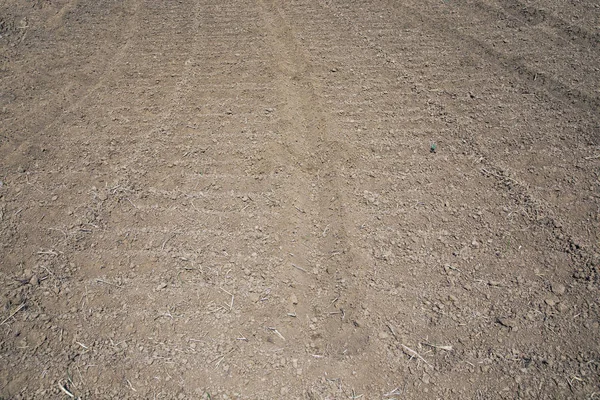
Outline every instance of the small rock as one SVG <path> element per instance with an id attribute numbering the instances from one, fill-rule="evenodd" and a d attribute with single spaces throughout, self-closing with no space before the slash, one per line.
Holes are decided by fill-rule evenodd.
<path id="1" fill-rule="evenodd" d="M 567 311 L 568 309 L 567 305 L 566 305 L 562 302 L 558 304 L 557 308 L 560 313 L 563 313 Z"/>
<path id="2" fill-rule="evenodd" d="M 553 285 L 552 283 L 551 289 L 554 294 L 559 295 L 559 296 L 564 294 L 566 290 L 566 288 L 564 285 L 556 283 L 554 283 Z"/>
<path id="3" fill-rule="evenodd" d="M 334 67 L 335 68 L 331 68 L 330 71 L 331 72 L 335 73 L 336 71 L 337 73 L 338 69 Z"/>
<path id="4" fill-rule="evenodd" d="M 479 248 L 480 244 L 475 240 L 473 240 L 471 244 L 474 248 Z"/>
<path id="5" fill-rule="evenodd" d="M 556 301 L 554 299 L 548 298 L 544 300 L 546 301 L 545 302 L 548 306 L 553 307 L 555 304 L 556 306 Z"/>
<path id="6" fill-rule="evenodd" d="M 35 286 L 39 285 L 40 281 L 37 275 L 33 275 L 30 280 L 29 283 L 34 286 Z"/>
<path id="7" fill-rule="evenodd" d="M 28 281 L 29 280 L 30 280 L 33 274 L 32 270 L 28 268 L 26 268 L 23 273 L 23 279 Z"/>
<path id="8" fill-rule="evenodd" d="M 59 198 L 57 197 L 59 196 L 56 195 L 52 196 L 51 200 L 54 201 L 55 201 Z"/>
<path id="9" fill-rule="evenodd" d="M 295 305 L 298 304 L 298 299 L 296 295 L 294 294 L 292 294 L 290 298 L 291 303 Z"/>
<path id="10" fill-rule="evenodd" d="M 255 293 L 251 293 L 249 296 L 250 301 L 254 303 L 258 302 L 260 299 L 260 298 L 259 294 Z"/>
<path id="11" fill-rule="evenodd" d="M 136 328 L 134 324 L 130 324 L 125 327 L 125 333 L 127 334 L 131 334 L 136 332 Z"/>
<path id="12" fill-rule="evenodd" d="M 385 339 L 389 338 L 389 334 L 386 332 L 382 332 L 384 331 L 380 332 L 378 336 L 379 336 L 380 339 Z"/>
<path id="13" fill-rule="evenodd" d="M 167 283 L 164 283 L 164 282 L 160 284 L 157 288 L 157 290 L 162 290 L 166 288 L 167 288 Z"/>

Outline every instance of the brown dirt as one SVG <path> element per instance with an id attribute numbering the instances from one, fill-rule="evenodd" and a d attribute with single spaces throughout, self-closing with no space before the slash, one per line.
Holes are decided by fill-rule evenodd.
<path id="1" fill-rule="evenodd" d="M 386 399 L 597 398 L 600 394 L 599 266 L 600 178 L 600 7 L 596 1 L 532 0 L 244 0 L 229 2 L 201 0 L 2 0 L 0 8 L 0 397 L 8 399 L 92 398 L 187 399 Z"/>

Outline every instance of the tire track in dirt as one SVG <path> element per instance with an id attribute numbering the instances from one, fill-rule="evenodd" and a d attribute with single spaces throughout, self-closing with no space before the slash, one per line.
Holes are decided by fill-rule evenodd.
<path id="1" fill-rule="evenodd" d="M 359 300 L 364 298 L 361 269 L 365 259 L 352 241 L 351 228 L 351 217 L 345 209 L 350 201 L 339 172 L 348 167 L 347 162 L 352 156 L 350 146 L 335 137 L 340 128 L 333 121 L 323 100 L 321 76 L 328 66 L 315 64 L 304 44 L 300 42 L 293 26 L 293 16 L 287 14 L 277 2 L 261 1 L 267 29 L 271 38 L 278 69 L 278 86 L 285 100 L 281 124 L 285 135 L 279 148 L 273 149 L 273 154 L 286 155 L 284 162 L 293 169 L 283 194 L 295 207 L 288 207 L 288 215 L 283 215 L 279 229 L 288 233 L 282 238 L 283 252 L 290 256 L 288 263 L 303 270 L 290 269 L 295 280 L 307 287 L 310 307 L 299 307 L 300 313 L 313 316 L 306 326 L 314 332 L 307 339 L 314 353 L 328 357 L 324 365 L 332 366 L 343 360 L 343 355 L 349 348 L 353 355 L 365 348 L 368 338 L 352 324 L 358 319 Z M 316 382 L 322 372 L 322 368 L 310 368 L 310 377 Z M 290 232 L 290 220 L 294 229 Z"/>
<path id="2" fill-rule="evenodd" d="M 119 64 L 128 53 L 132 42 L 139 30 L 138 12 L 140 3 L 139 1 L 134 1 L 131 11 L 129 11 L 129 19 L 126 23 L 123 29 L 125 33 L 124 38 L 124 43 L 115 50 L 111 59 L 106 62 L 106 67 L 93 85 L 91 85 L 69 104 L 65 108 L 61 115 L 52 121 L 42 129 L 42 134 L 45 135 L 52 129 L 59 124 L 64 122 L 64 118 L 66 118 L 79 109 L 85 107 L 85 103 L 94 95 L 98 92 L 102 85 L 114 78 L 116 71 L 112 68 L 115 64 Z M 63 18 L 65 13 L 72 11 L 77 4 L 79 0 L 74 0 L 67 5 L 57 14 L 57 18 Z"/>
<path id="3" fill-rule="evenodd" d="M 432 317 L 430 321 L 424 316 L 428 315 L 427 311 L 432 301 L 436 302 L 436 298 L 441 300 L 443 308 L 445 303 L 444 296 L 440 293 L 449 293 L 452 298 L 456 297 L 455 289 L 453 289 L 453 278 L 450 278 L 446 284 L 442 281 L 437 280 L 441 277 L 436 274 L 436 270 L 439 266 L 444 264 L 451 265 L 458 260 L 449 259 L 442 256 L 440 261 L 438 251 L 443 254 L 445 250 L 436 250 L 436 243 L 432 243 L 428 238 L 433 240 L 439 231 L 440 237 L 437 239 L 444 243 L 447 241 L 444 238 L 445 232 L 443 221 L 457 215 L 452 211 L 452 204 L 457 202 L 466 201 L 471 202 L 472 200 L 476 204 L 494 204 L 494 207 L 500 207 L 498 203 L 506 207 L 515 207 L 520 208 L 523 206 L 529 207 L 533 199 L 526 194 L 520 193 L 520 188 L 514 188 L 514 181 L 509 184 L 504 183 L 501 187 L 496 187 L 494 181 L 498 177 L 482 175 L 484 171 L 480 171 L 478 164 L 481 163 L 480 157 L 475 157 L 470 154 L 471 149 L 469 143 L 465 143 L 466 138 L 462 131 L 466 126 L 460 126 L 456 128 L 452 127 L 457 121 L 458 116 L 445 109 L 443 105 L 434 100 L 427 99 L 427 103 L 433 106 L 431 109 L 438 118 L 433 118 L 446 122 L 440 127 L 435 127 L 440 130 L 436 132 L 434 137 L 444 138 L 444 147 L 447 147 L 450 154 L 464 154 L 466 157 L 456 155 L 446 159 L 449 169 L 439 170 L 433 168 L 429 168 L 420 163 L 409 163 L 410 157 L 406 152 L 398 152 L 399 160 L 407 160 L 403 163 L 406 168 L 406 175 L 403 175 L 404 169 L 400 166 L 398 176 L 403 178 L 414 176 L 411 180 L 412 186 L 408 181 L 406 185 L 400 184 L 407 193 L 413 192 L 417 195 L 422 196 L 423 203 L 419 199 L 416 206 L 423 204 L 431 213 L 431 220 L 427 214 L 425 220 L 419 218 L 418 213 L 407 212 L 405 207 L 401 208 L 402 212 L 407 214 L 405 218 L 402 214 L 395 214 L 382 204 L 379 205 L 380 209 L 388 211 L 385 215 L 386 220 L 383 229 L 374 224 L 370 228 L 372 233 L 366 239 L 372 249 L 376 252 L 381 244 L 387 247 L 391 244 L 394 245 L 398 242 L 398 238 L 390 234 L 391 225 L 397 221 L 408 222 L 408 226 L 401 227 L 402 230 L 410 234 L 409 238 L 417 243 L 416 235 L 425 239 L 425 245 L 431 247 L 426 253 L 425 258 L 422 251 L 414 252 L 408 252 L 408 257 L 404 255 L 392 248 L 391 254 L 384 254 L 388 251 L 384 249 L 381 254 L 376 257 L 375 263 L 382 259 L 397 257 L 398 263 L 412 273 L 418 279 L 412 280 L 407 278 L 402 270 L 394 270 L 391 266 L 380 269 L 380 275 L 388 279 L 388 282 L 392 282 L 396 279 L 401 282 L 400 287 L 396 286 L 397 291 L 392 288 L 389 293 L 399 292 L 405 292 L 400 296 L 405 296 L 404 304 L 407 308 L 401 307 L 395 310 L 389 304 L 379 304 L 379 314 L 383 321 L 391 321 L 393 325 L 402 327 L 399 337 L 410 339 L 415 336 L 420 337 L 433 336 L 435 341 L 454 341 L 450 337 L 452 331 L 462 331 L 459 336 L 463 338 L 469 336 L 468 330 L 463 332 L 461 325 L 453 326 L 456 321 L 453 310 L 441 310 L 436 306 L 434 306 L 434 312 L 444 317 Z M 364 16 L 365 10 L 345 3 L 337 5 L 333 2 L 326 2 L 325 6 L 331 8 L 335 16 L 346 19 L 349 23 L 342 29 L 336 24 L 338 34 L 349 37 L 353 37 L 352 34 L 347 35 L 348 27 L 352 27 L 356 34 L 354 42 L 358 42 L 358 38 L 365 40 L 369 47 L 373 48 L 377 52 L 376 56 L 382 58 L 386 62 L 381 62 L 381 70 L 369 71 L 372 73 L 379 73 L 387 77 L 399 75 L 409 85 L 414 87 L 412 95 L 417 95 L 423 99 L 431 96 L 434 88 L 430 92 L 428 85 L 423 76 L 418 74 L 424 74 L 420 67 L 424 66 L 427 67 L 429 63 L 433 63 L 437 55 L 441 57 L 451 57 L 456 55 L 446 52 L 448 47 L 426 41 L 434 39 L 437 36 L 423 38 L 409 30 L 404 31 L 399 28 L 407 24 L 407 18 L 398 17 L 389 35 L 395 45 L 402 50 L 401 55 L 409 60 L 395 59 L 397 53 L 389 50 L 397 50 L 394 46 L 390 46 L 391 41 L 384 44 L 379 44 L 378 34 L 385 28 L 386 21 L 384 17 L 389 9 L 385 4 L 371 4 L 369 11 L 368 18 Z M 476 223 L 469 225 L 462 225 L 466 220 L 467 216 L 463 216 L 464 220 L 453 222 L 455 232 L 461 231 L 461 229 L 465 232 L 473 232 L 474 235 L 485 235 L 491 233 L 488 223 L 496 227 L 495 231 L 510 230 L 510 226 L 506 222 L 506 218 L 501 215 L 493 216 L 491 222 L 487 217 L 485 223 Z M 482 332 L 487 332 L 479 339 L 471 337 L 474 343 L 469 344 L 471 349 L 476 348 L 494 347 L 490 342 L 489 334 L 494 334 L 488 330 L 493 330 L 493 326 L 487 326 L 480 321 L 475 315 L 468 312 L 459 317 L 470 324 L 478 325 Z M 502 313 L 510 313 L 510 308 L 527 307 L 527 304 L 516 305 L 520 300 L 506 298 L 504 302 L 500 304 L 492 304 L 484 299 L 478 299 L 476 295 L 472 294 L 468 296 L 470 305 L 475 302 L 480 302 L 484 305 Z M 445 360 L 437 359 L 436 369 L 439 368 L 448 372 L 448 378 L 459 372 L 462 368 L 460 367 L 450 367 L 445 363 L 457 363 L 461 360 L 469 359 L 473 354 L 470 350 L 463 353 L 456 353 Z M 548 247 L 555 257 L 563 258 L 562 252 L 567 248 L 567 255 L 572 250 L 568 249 L 572 246 L 562 241 L 556 242 L 551 231 L 549 238 L 552 244 L 548 245 L 543 238 L 538 244 L 540 249 Z M 506 272 L 501 269 L 504 262 L 499 262 L 495 260 L 477 256 L 476 258 L 485 265 L 498 263 L 498 269 L 494 270 L 487 270 L 488 276 L 497 274 L 502 277 Z M 400 149 L 408 147 L 410 149 L 418 139 L 419 132 L 414 132 L 415 137 L 411 139 L 406 138 L 403 142 L 393 137 L 388 143 L 395 145 Z M 376 147 L 376 153 L 380 155 L 381 159 L 386 159 L 387 154 L 384 139 L 385 135 L 385 131 L 377 131 L 380 145 Z M 387 89 L 396 96 L 398 95 L 393 84 L 384 85 L 371 78 L 380 85 L 375 84 L 373 88 L 374 92 L 378 89 L 380 94 L 387 94 Z M 383 161 L 374 161 L 371 165 L 371 170 L 374 177 L 382 176 L 384 171 L 389 167 L 385 168 Z M 438 188 L 438 193 L 429 193 L 423 188 L 419 189 L 419 186 L 429 187 L 431 180 L 443 181 L 445 184 Z M 406 292 L 410 292 L 405 287 L 415 285 L 415 289 L 419 290 L 419 295 L 416 301 L 412 299 L 406 299 Z M 537 235 L 543 232 L 542 236 L 546 239 L 547 219 L 541 221 L 537 221 L 536 234 Z M 345 65 L 340 61 L 344 58 L 341 55 L 345 49 L 337 49 L 334 45 L 330 50 L 331 58 L 336 57 L 341 65 Z M 401 191 L 393 194 L 395 199 L 399 204 L 399 206 L 405 206 L 407 198 Z M 398 117 L 391 114 L 389 117 L 391 125 L 401 126 L 405 125 L 404 121 L 401 122 Z M 527 216 L 518 222 L 527 230 L 532 221 L 531 217 Z M 456 185 L 462 189 L 458 194 L 450 192 L 444 190 L 442 186 L 453 187 Z M 468 274 L 479 275 L 479 265 L 475 265 L 474 271 L 470 269 L 474 266 L 464 266 L 464 271 L 471 270 Z M 445 196 L 446 204 L 441 207 L 436 206 L 436 201 L 440 201 L 437 197 L 441 195 Z M 484 194 L 478 192 L 477 185 L 493 187 Z M 352 85 L 342 86 L 347 92 L 349 97 L 353 96 Z M 468 200 L 463 199 L 462 191 L 466 193 L 471 193 L 471 189 L 473 198 Z M 399 245 L 410 247 L 410 241 L 402 243 L 402 235 L 399 231 L 400 241 Z M 373 95 L 372 101 L 377 100 L 377 106 L 384 106 L 385 102 L 379 103 L 379 98 Z M 564 277 L 569 276 L 571 272 L 567 270 L 562 270 L 560 276 Z M 453 255 L 457 255 L 463 251 L 469 251 L 464 247 L 456 250 Z M 355 60 L 360 60 L 359 51 L 352 52 Z M 411 268 L 410 264 L 416 264 L 422 271 L 415 271 L 414 267 Z M 354 68 L 360 71 L 365 71 L 367 68 L 360 68 L 354 63 Z M 579 256 L 575 254 L 573 262 L 578 264 L 579 260 Z M 434 165 L 439 165 L 435 159 L 427 160 Z M 368 102 L 363 103 L 358 103 L 363 107 L 368 108 Z M 457 79 L 451 75 L 449 79 L 453 84 L 457 84 L 451 80 Z M 451 173 L 455 169 L 462 172 L 457 176 L 457 173 Z M 416 222 L 421 222 L 421 227 L 412 225 Z M 407 312 L 406 308 L 410 309 L 412 305 L 413 313 Z M 463 168 L 470 172 L 462 175 Z M 373 307 L 373 303 L 377 304 L 377 301 L 369 302 L 371 307 Z M 445 318 L 449 318 L 455 322 L 444 321 Z M 372 124 L 370 129 L 376 129 L 376 125 Z M 422 313 L 413 310 L 422 308 Z M 364 138 L 366 142 L 369 137 L 368 133 Z M 465 287 L 471 287 L 468 283 L 464 282 Z M 478 307 L 473 306 L 473 314 Z M 491 388 L 496 383 L 489 382 Z M 478 181 L 476 186 L 473 184 L 473 180 Z M 414 326 L 419 323 L 417 321 L 421 322 L 422 326 Z M 464 180 L 459 179 L 458 176 L 464 176 Z M 528 249 L 527 252 L 535 252 L 537 251 Z M 357 219 L 361 213 L 355 213 Z M 457 225 L 461 225 L 463 228 L 457 229 Z M 508 186 L 509 196 L 505 191 Z M 383 310 L 387 311 L 387 315 L 381 312 Z M 521 340 L 531 340 L 531 338 L 525 338 Z M 511 260 L 511 262 L 520 262 L 517 260 Z M 381 268 L 381 264 L 386 264 L 381 262 L 378 266 Z M 386 199 L 383 195 L 380 200 Z M 302 33 L 306 36 L 306 30 Z M 476 75 L 473 79 L 479 79 Z M 505 200 L 508 196 L 511 200 Z M 422 285 L 426 281 L 428 285 Z M 451 86 L 449 90 L 453 89 L 451 85 L 445 87 Z M 387 173 L 392 172 L 390 168 Z M 560 231 L 557 236 L 560 238 Z M 570 261 L 566 262 L 571 266 Z M 444 370 L 448 367 L 451 370 Z M 360 24 L 354 22 L 361 21 Z M 431 50 L 429 45 L 433 45 Z M 394 53 L 394 57 L 389 55 Z M 366 82 L 363 87 L 367 87 Z M 460 208 L 464 208 L 464 203 Z M 524 212 L 525 217 L 528 212 Z M 500 279 L 507 279 L 506 275 L 505 277 Z M 479 279 L 475 277 L 475 282 Z M 375 283 L 380 283 L 376 279 Z M 399 357 L 401 357 L 402 352 L 400 352 Z M 476 81 L 472 84 L 477 85 Z M 383 126 L 389 125 L 384 123 Z M 462 119 L 458 120 L 462 123 Z M 484 343 L 476 343 L 480 341 Z M 328 56 L 323 56 L 324 59 Z M 431 272 L 426 270 L 431 269 Z"/>
<path id="4" fill-rule="evenodd" d="M 150 39 L 149 37 L 133 39 L 140 27 L 131 30 L 131 38 L 117 53 L 109 69 L 104 71 L 101 79 L 88 91 L 87 95 L 76 101 L 71 108 L 51 122 L 42 133 L 46 135 L 44 140 L 52 139 L 60 141 L 62 145 L 52 156 L 57 162 L 57 171 L 51 171 L 50 176 L 59 171 L 62 177 L 73 184 L 78 184 L 81 172 L 98 167 L 91 181 L 103 181 L 108 164 L 107 159 L 112 159 L 109 168 L 113 170 L 114 176 L 120 176 L 122 171 L 127 167 L 128 162 L 121 163 L 120 157 L 132 156 L 129 152 L 125 153 L 118 150 L 117 143 L 124 143 L 120 136 L 123 129 L 121 119 L 127 119 L 122 110 L 132 104 L 127 97 L 132 97 L 127 81 L 132 76 L 124 76 L 127 69 L 131 68 L 128 63 L 136 53 L 127 50 L 131 47 L 143 47 L 143 42 Z M 86 198 L 77 210 L 83 213 L 90 209 L 96 209 L 98 204 L 97 199 L 93 199 L 91 203 L 87 194 L 79 193 L 78 198 Z M 42 226 L 53 228 L 57 224 L 62 224 L 61 218 L 54 210 L 48 213 Z M 33 193 L 34 197 L 44 198 L 45 193 L 54 190 L 51 177 Z M 86 135 L 86 140 L 82 140 L 73 133 L 89 133 L 93 124 L 104 125 L 93 134 Z M 169 93 L 177 91 L 178 85 L 168 85 L 166 91 L 160 101 L 169 101 Z M 124 96 L 115 102 L 113 95 L 119 92 Z M 72 158 L 73 151 L 80 153 L 82 157 Z M 143 101 L 144 97 L 139 95 L 134 97 L 138 101 Z M 24 221 L 21 225 L 24 229 L 31 225 Z M 60 165 L 65 160 L 72 160 L 68 165 Z M 82 239 L 75 235 L 73 239 L 79 242 Z M 55 133 L 49 133 L 52 128 L 58 128 Z M 133 20 L 133 26 L 141 22 Z M 117 124 L 117 129 L 110 131 Z M 60 228 L 68 230 L 65 226 Z M 73 198 L 74 204 L 78 203 Z M 185 68 L 182 62 L 181 68 Z M 138 89 L 143 91 L 144 87 Z"/>
<path id="5" fill-rule="evenodd" d="M 280 72 L 278 84 L 285 102 L 282 111 L 281 125 L 286 132 L 280 148 L 274 149 L 273 154 L 286 154 L 286 163 L 293 166 L 289 197 L 297 201 L 296 205 L 301 211 L 291 209 L 292 213 L 300 216 L 299 224 L 306 235 L 313 230 L 312 224 L 315 220 L 319 225 L 328 221 L 331 232 L 339 232 L 341 242 L 345 241 L 343 222 L 346 217 L 333 203 L 340 202 L 340 191 L 336 181 L 335 165 L 343 158 L 341 144 L 332 142 L 327 138 L 329 130 L 336 130 L 322 111 L 325 107 L 320 102 L 318 81 L 314 78 L 315 69 L 306 56 L 305 51 L 296 40 L 289 24 L 276 4 L 263 4 L 267 11 L 265 18 L 267 28 L 273 38 L 274 54 Z M 307 250 L 300 247 L 293 247 L 290 252 L 300 255 Z M 330 254 L 334 248 L 324 249 L 319 250 Z M 339 213 L 327 212 L 334 207 Z M 296 261 L 302 264 L 309 260 L 301 259 Z M 329 272 L 335 275 L 335 267 Z M 312 245 L 322 242 L 317 239 Z"/>
<path id="6" fill-rule="evenodd" d="M 552 212 L 550 206 L 537 195 L 527 188 L 528 184 L 520 183 L 518 191 L 522 194 L 518 196 L 524 202 L 524 206 L 530 207 L 533 206 L 536 210 L 531 213 L 536 216 L 532 219 L 532 223 L 540 223 L 540 219 L 544 221 L 541 226 L 546 226 L 548 220 L 550 221 L 549 226 L 562 228 L 556 230 L 556 239 L 562 248 L 571 248 L 573 241 L 578 242 L 571 235 L 564 231 L 564 227 L 568 225 L 565 220 L 565 214 L 561 217 Z M 480 160 L 484 171 L 494 171 L 489 174 L 483 173 L 493 179 L 500 179 L 504 183 L 511 181 L 513 186 L 518 183 L 511 178 L 508 178 L 509 172 L 503 167 L 496 164 L 474 139 L 476 129 L 472 128 L 468 120 L 464 120 L 459 122 L 459 130 L 465 134 L 464 140 L 468 141 L 470 149 L 474 152 L 472 158 Z M 391 55 L 387 49 L 378 44 L 376 39 L 372 37 L 373 35 L 358 33 L 362 36 L 376 49 L 384 54 L 391 67 L 400 61 Z M 592 258 L 591 248 L 583 252 L 575 257 L 591 260 Z M 452 118 L 454 121 L 460 118 L 459 114 L 440 104 L 439 106 L 443 108 L 447 113 L 457 113 Z M 413 77 L 413 85 L 416 81 Z M 588 134 L 592 135 L 595 133 L 591 132 Z"/>
<path id="7" fill-rule="evenodd" d="M 591 113 L 600 107 L 600 99 L 594 95 L 568 85 L 553 77 L 549 72 L 540 70 L 529 65 L 519 56 L 512 56 L 501 51 L 495 49 L 487 43 L 474 36 L 462 32 L 445 20 L 437 17 L 435 24 L 427 25 L 421 25 L 423 29 L 440 36 L 440 40 L 455 40 L 476 50 L 490 62 L 497 63 L 504 68 L 506 72 L 515 77 L 527 88 L 543 99 L 548 99 L 556 101 L 570 108 L 574 106 Z M 393 10 L 401 10 L 400 14 L 409 13 L 419 17 L 423 21 L 432 18 L 432 15 L 425 15 L 417 8 L 408 4 L 399 4 L 394 2 L 389 4 Z"/>
<path id="8" fill-rule="evenodd" d="M 538 224 L 542 227 L 551 227 L 555 232 L 555 239 L 560 247 L 567 249 L 577 249 L 574 255 L 577 259 L 592 260 L 591 250 L 584 250 L 574 244 L 575 240 L 568 233 L 564 231 L 565 221 L 560 217 L 551 212 L 549 207 L 544 200 L 532 193 L 527 184 L 520 183 L 510 177 L 510 173 L 504 168 L 494 163 L 482 149 L 480 144 L 473 140 L 474 134 L 473 129 L 466 125 L 460 127 L 460 130 L 467 133 L 466 139 L 473 152 L 474 159 L 481 160 L 482 168 L 482 173 L 498 181 L 501 185 L 506 186 L 509 190 L 513 190 L 524 206 L 529 208 L 532 223 Z M 471 36 L 473 40 L 477 41 L 486 54 L 491 55 L 497 53 Z M 488 11 L 490 10 L 483 3 L 476 2 L 477 8 Z M 449 32 L 461 39 L 464 35 L 450 28 Z M 512 10 L 525 8 L 512 4 L 506 6 Z M 537 72 L 530 71 L 530 77 L 532 81 L 536 80 Z M 562 86 L 557 81 L 548 82 L 551 87 Z M 439 25 L 441 31 L 447 32 L 448 26 Z M 554 100 L 565 104 L 563 99 L 554 98 Z M 540 87 L 545 87 L 546 82 L 542 79 Z M 585 95 L 581 96 L 586 101 L 592 99 Z M 393 64 L 398 61 L 388 55 Z M 517 66 L 516 72 L 520 72 L 523 66 Z M 383 47 L 377 46 L 380 50 L 385 51 Z M 570 93 L 572 89 L 564 91 Z M 566 106 L 571 108 L 572 104 Z M 554 88 L 548 91 L 553 92 Z M 410 9 L 417 13 L 418 11 Z"/>
<path id="9" fill-rule="evenodd" d="M 483 174 L 495 180 L 514 194 L 521 204 L 528 209 L 531 222 L 545 228 L 549 227 L 554 233 L 554 239 L 559 247 L 573 251 L 573 256 L 576 264 L 582 263 L 589 268 L 594 259 L 592 248 L 585 249 L 563 228 L 568 225 L 564 219 L 566 216 L 560 216 L 551 211 L 551 207 L 541 198 L 531 191 L 527 184 L 518 181 L 510 177 L 510 173 L 504 168 L 491 161 L 486 152 L 482 151 L 481 145 L 474 138 L 474 129 L 461 121 L 459 130 L 466 133 L 464 137 L 473 153 L 473 158 L 479 160 Z M 393 65 L 400 61 L 391 55 L 368 34 L 358 33 L 372 46 L 383 53 L 387 61 Z M 480 8 L 485 7 L 478 3 Z"/>
<path id="10" fill-rule="evenodd" d="M 416 321 L 413 310 L 419 287 L 407 289 L 413 281 L 410 269 L 403 265 L 393 266 L 394 250 L 390 248 L 389 240 L 395 246 L 397 221 L 401 226 L 407 222 L 404 218 L 388 214 L 388 201 L 409 202 L 408 196 L 390 191 L 390 185 L 399 190 L 393 180 L 397 169 L 387 164 L 394 153 L 384 130 L 393 119 L 399 127 L 422 125 L 411 96 L 404 95 L 409 88 L 390 79 L 377 58 L 378 54 L 351 33 L 353 24 L 341 18 L 320 2 L 293 2 L 280 7 L 293 31 L 295 41 L 301 41 L 308 49 L 305 56 L 314 67 L 320 101 L 313 101 L 327 117 L 329 128 L 324 136 L 324 166 L 332 171 L 328 177 L 324 171 L 321 175 L 332 179 L 323 183 L 323 188 L 336 187 L 341 201 L 336 205 L 335 197 L 322 196 L 323 225 L 337 219 L 342 221 L 345 243 L 341 242 L 344 257 L 334 261 L 343 263 L 336 272 L 336 286 L 345 315 L 342 323 L 325 325 L 322 335 L 329 337 L 323 344 L 328 349 L 325 367 L 334 380 L 339 378 L 340 384 L 334 391 L 317 381 L 313 381 L 310 392 L 316 396 L 332 393 L 336 396 L 351 395 L 351 387 L 368 392 L 379 392 L 395 382 L 386 369 L 379 374 L 365 366 L 389 362 L 387 356 L 393 352 L 397 358 L 392 369 L 402 364 L 402 351 L 393 345 L 388 348 L 381 339 L 400 332 L 388 322 L 405 320 L 399 340 L 404 340 Z M 385 103 L 384 110 L 378 109 L 379 103 L 373 104 L 371 95 L 379 100 L 376 92 L 388 89 L 398 101 L 398 119 Z M 403 307 L 394 308 L 395 301 L 386 297 L 387 290 L 394 296 L 400 296 L 405 302 Z M 377 153 L 384 148 L 385 162 Z M 404 151 L 399 159 L 405 156 L 410 159 L 410 153 Z M 358 372 L 356 376 L 347 374 L 349 369 Z M 408 163 L 399 162 L 398 170 Z M 311 21 L 301 24 L 295 21 Z"/>
<path id="11" fill-rule="evenodd" d="M 48 118 L 53 118 L 37 129 L 41 138 L 47 137 L 51 131 L 59 125 L 75 111 L 83 105 L 87 99 L 91 96 L 101 87 L 102 83 L 110 80 L 111 66 L 120 61 L 125 55 L 130 46 L 131 40 L 136 35 L 136 25 L 139 23 L 136 20 L 138 2 L 130 2 L 128 12 L 128 20 L 122 29 L 124 38 L 124 43 L 115 50 L 113 50 L 111 59 L 105 61 L 104 68 L 100 75 L 92 82 L 86 82 L 87 86 L 77 90 L 65 104 L 60 104 L 61 108 L 58 115 L 55 113 L 48 113 Z M 33 109 L 19 116 L 11 126 L 18 126 L 29 121 L 38 123 L 38 119 L 31 117 L 40 112 L 34 108 Z M 77 0 L 64 5 L 54 18 L 58 19 L 56 24 L 60 24 L 65 15 L 69 12 L 73 12 L 78 4 Z M 70 85 L 66 85 L 55 97 L 57 99 L 65 98 L 67 94 L 72 88 Z M 54 27 L 54 19 L 50 19 L 48 23 Z"/>
<path id="12" fill-rule="evenodd" d="M 520 80 L 524 82 L 528 88 L 543 98 L 552 98 L 570 107 L 574 105 L 588 111 L 593 111 L 598 106 L 598 99 L 594 96 L 565 84 L 552 77 L 550 73 L 531 68 L 525 64 L 520 56 L 511 56 L 495 49 L 480 39 L 462 32 L 459 28 L 449 23 L 445 14 L 443 19 L 435 15 L 440 11 L 436 9 L 428 15 L 423 14 L 417 7 L 404 3 L 400 5 L 396 3 L 385 3 L 390 6 L 388 10 L 405 10 L 396 13 L 395 20 L 400 21 L 403 15 L 415 15 L 421 22 L 431 18 L 436 18 L 436 24 L 429 25 L 421 24 L 420 29 L 438 36 L 442 42 L 458 38 L 457 43 L 466 44 L 471 44 L 470 48 L 478 48 L 487 59 L 494 63 L 498 63 L 513 76 L 518 76 Z M 453 5 L 442 5 L 441 7 L 451 9 Z M 462 3 L 458 2 L 456 7 L 460 7 Z M 564 99 L 568 100 L 567 104 Z"/>
<path id="13" fill-rule="evenodd" d="M 47 21 L 46 25 L 48 25 L 51 29 L 55 29 L 59 28 L 64 21 L 63 20 L 66 14 L 74 10 L 78 4 L 80 0 L 68 0 L 60 9 L 56 14 Z"/>
<path id="14" fill-rule="evenodd" d="M 562 37 L 568 42 L 574 42 L 583 46 L 589 46 L 591 50 L 597 49 L 597 47 L 600 42 L 600 35 L 590 31 L 582 26 L 574 25 L 546 10 L 538 8 L 534 6 L 529 6 L 522 2 L 517 0 L 509 0 L 501 3 L 498 9 L 494 6 L 480 2 L 474 2 L 475 6 L 483 8 L 487 11 L 503 17 L 510 16 L 522 24 L 534 26 L 544 22 L 550 26 Z"/>

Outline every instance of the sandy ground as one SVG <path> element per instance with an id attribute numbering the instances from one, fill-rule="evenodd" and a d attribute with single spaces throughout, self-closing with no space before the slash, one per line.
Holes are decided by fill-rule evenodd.
<path id="1" fill-rule="evenodd" d="M 0 9 L 0 393 L 1 399 L 591 399 L 600 397 L 599 263 L 600 179 L 600 7 L 595 0 L 242 0 L 229 2 L 206 0 L 1 0 Z"/>

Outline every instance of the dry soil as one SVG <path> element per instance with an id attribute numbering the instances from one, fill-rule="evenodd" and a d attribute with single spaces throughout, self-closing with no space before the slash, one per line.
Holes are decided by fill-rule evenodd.
<path id="1" fill-rule="evenodd" d="M 600 397 L 599 261 L 600 177 L 600 6 L 596 0 L 178 0 L 0 0 L 0 398 L 9 399 L 532 399 Z"/>

